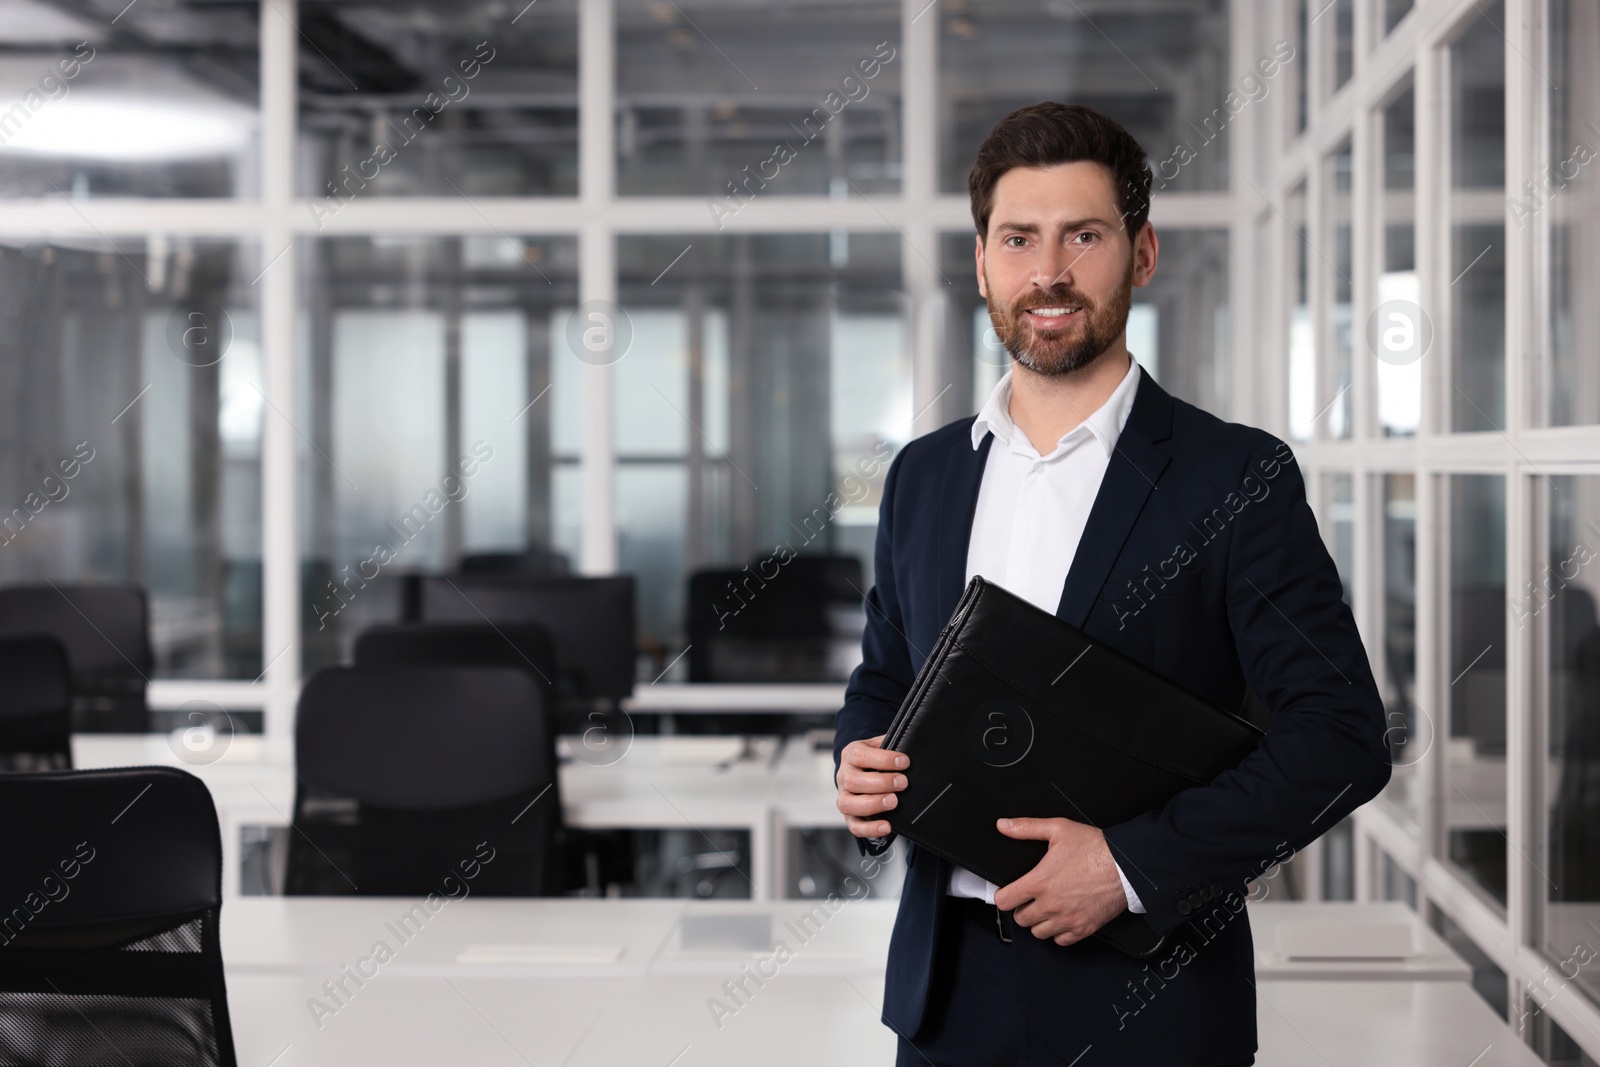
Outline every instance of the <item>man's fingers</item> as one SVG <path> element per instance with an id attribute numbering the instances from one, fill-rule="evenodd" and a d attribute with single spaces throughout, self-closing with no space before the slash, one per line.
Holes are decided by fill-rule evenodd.
<path id="1" fill-rule="evenodd" d="M 1015 839 L 1036 840 L 1049 840 L 1057 828 L 1056 824 L 1062 820 L 1030 818 L 998 819 L 997 826 L 1000 832 Z"/>
<path id="2" fill-rule="evenodd" d="M 878 737 L 850 742 L 841 752 L 841 764 L 854 766 L 862 769 L 883 771 L 904 770 L 909 766 L 909 757 L 902 753 L 882 748 L 883 734 Z"/>
<path id="3" fill-rule="evenodd" d="M 849 792 L 840 792 L 837 801 L 838 810 L 845 815 L 869 817 L 878 816 L 887 810 L 891 810 L 898 805 L 898 797 L 894 792 L 879 794 L 860 794 Z"/>
<path id="4" fill-rule="evenodd" d="M 864 771 L 846 767 L 842 769 L 838 777 L 838 786 L 845 791 L 855 793 L 885 793 L 906 788 L 907 778 L 902 774 Z"/>
<path id="5" fill-rule="evenodd" d="M 1023 908 L 1036 898 L 1040 887 L 1036 887 L 1032 872 L 996 890 L 994 903 L 1002 910 L 1014 912 Z"/>
<path id="6" fill-rule="evenodd" d="M 892 832 L 890 825 L 886 822 L 847 816 L 846 820 L 847 828 L 855 837 L 881 837 L 886 836 Z"/>

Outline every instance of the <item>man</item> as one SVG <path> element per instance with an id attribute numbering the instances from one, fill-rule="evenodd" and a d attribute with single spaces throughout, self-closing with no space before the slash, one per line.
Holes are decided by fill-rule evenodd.
<path id="1" fill-rule="evenodd" d="M 838 716 L 835 749 L 838 807 L 866 852 L 882 853 L 892 836 L 884 817 L 916 768 L 880 741 L 969 579 L 978 572 L 1225 709 L 1242 709 L 1252 693 L 1271 714 L 1266 736 L 1239 766 L 1135 819 L 1101 828 L 1024 811 L 995 832 L 1048 842 L 1047 856 L 1027 875 L 1001 888 L 912 845 L 887 967 L 883 1020 L 900 1035 L 899 1065 L 1073 1064 L 1077 1067 L 1226 1067 L 1253 1063 L 1256 1043 L 1253 953 L 1245 907 L 1245 887 L 1383 789 L 1390 772 L 1380 697 L 1289 447 L 1264 431 L 1222 421 L 1169 395 L 1129 357 L 1124 332 L 1133 287 L 1148 285 L 1157 267 L 1158 239 L 1147 218 L 1151 178 L 1144 152 L 1122 126 L 1088 108 L 1043 102 L 1006 116 L 982 143 L 970 179 L 978 285 L 1013 364 L 977 414 L 906 445 L 886 473 L 863 653 Z M 1151 961 L 1130 958 L 1088 936 L 1126 908 L 1143 915 L 1169 944 Z"/>

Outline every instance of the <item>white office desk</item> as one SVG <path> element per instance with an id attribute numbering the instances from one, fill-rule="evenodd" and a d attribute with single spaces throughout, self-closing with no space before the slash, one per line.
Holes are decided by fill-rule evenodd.
<path id="1" fill-rule="evenodd" d="M 878 977 L 792 973 L 781 968 L 736 1002 L 727 991 L 740 972 L 634 977 L 517 978 L 468 976 L 425 978 L 378 976 L 332 1001 L 312 976 L 229 973 L 229 1000 L 240 1063 L 252 1067 L 312 1067 L 371 1063 L 397 1067 L 469 1064 L 485 1067 L 567 1064 L 573 1067 L 782 1064 L 885 1065 L 894 1062 L 895 1036 L 879 1022 L 883 982 Z M 1270 981 L 1257 985 L 1258 1067 L 1539 1067 L 1540 1061 L 1466 984 L 1450 982 Z"/>
<path id="2" fill-rule="evenodd" d="M 439 899 L 431 910 L 422 898 L 380 897 L 244 897 L 228 900 L 222 908 L 221 937 L 223 956 L 230 972 L 316 975 L 319 981 L 372 954 L 380 941 L 394 954 L 381 968 L 384 974 L 410 977 L 477 976 L 536 977 L 556 975 L 614 977 L 641 976 L 677 926 L 687 900 L 599 900 L 468 898 L 458 900 Z"/>
<path id="3" fill-rule="evenodd" d="M 1464 982 L 1432 982 L 1334 981 L 1262 981 L 1257 986 L 1258 1067 L 1306 1067 L 1310 1065 L 1353 1067 L 1542 1067 L 1542 1061 L 1523 1044 L 1516 1033 Z"/>
<path id="4" fill-rule="evenodd" d="M 786 972 L 881 976 L 898 901 L 864 899 L 754 901 L 541 899 L 529 900 L 470 898 L 437 904 L 431 912 L 419 898 L 315 898 L 243 897 L 227 901 L 222 910 L 222 949 L 229 971 L 244 974 L 305 974 L 323 980 L 373 954 L 379 941 L 393 954 L 381 972 L 400 977 L 604 977 L 733 972 L 771 957 L 780 942 L 789 948 Z"/>
<path id="5" fill-rule="evenodd" d="M 895 1036 L 878 1022 L 883 989 L 881 978 L 779 973 L 730 1014 L 714 1019 L 708 1004 L 737 973 L 637 978 L 376 978 L 357 988 L 331 1013 L 315 1012 L 311 1005 L 321 994 L 308 977 L 229 973 L 229 999 L 238 1058 L 242 1067 L 346 1067 L 373 1063 L 391 1067 L 556 1067 L 748 1067 L 752 1064 L 825 1064 L 829 1067 L 884 1067 L 895 1059 Z"/>
<path id="6" fill-rule="evenodd" d="M 627 712 L 689 714 L 705 713 L 772 714 L 833 714 L 843 706 L 845 691 L 844 683 L 652 683 L 636 685 L 632 696 L 622 699 L 621 706 Z"/>
<path id="7" fill-rule="evenodd" d="M 1258 976 L 1262 979 L 1444 981 L 1471 982 L 1471 968 L 1418 915 L 1400 902 L 1279 902 L 1270 900 L 1248 905 Z M 1402 959 L 1289 959 L 1277 950 L 1278 933 L 1289 926 L 1314 926 L 1334 931 L 1375 925 L 1400 924 L 1407 928 L 1414 954 Z"/>
<path id="8" fill-rule="evenodd" d="M 328 975 L 370 953 L 380 939 L 396 952 L 385 973 L 415 976 L 471 974 L 532 978 L 553 975 L 632 976 L 726 970 L 770 956 L 780 941 L 794 954 L 786 968 L 797 973 L 881 974 L 899 901 L 880 899 L 729 901 L 468 898 L 449 902 L 403 926 L 399 922 L 419 905 L 419 899 L 242 897 L 228 900 L 222 911 L 223 951 L 229 968 L 250 973 L 306 972 Z M 1395 903 L 1261 903 L 1249 907 L 1258 981 L 1470 981 L 1470 968 L 1408 909 Z M 1397 960 L 1288 960 L 1273 951 L 1277 929 L 1302 924 L 1400 923 L 1410 927 L 1417 955 Z"/>

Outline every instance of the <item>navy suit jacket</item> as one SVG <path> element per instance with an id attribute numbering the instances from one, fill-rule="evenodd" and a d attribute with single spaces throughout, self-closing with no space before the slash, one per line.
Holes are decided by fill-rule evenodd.
<path id="1" fill-rule="evenodd" d="M 1079 1064 L 1205 1066 L 1247 1060 L 1256 1049 L 1254 958 L 1245 906 L 1246 882 L 1266 875 L 1382 789 L 1391 775 L 1382 703 L 1336 571 L 1306 500 L 1304 481 L 1289 446 L 1262 430 L 1226 422 L 1174 398 L 1142 372 L 1132 408 L 1088 517 L 1055 614 L 1224 709 L 1242 709 L 1251 693 L 1271 716 L 1266 735 L 1246 759 L 1205 786 L 1186 789 L 1158 809 L 1102 830 L 1117 862 L 1170 947 L 1143 963 L 1089 939 L 1065 947 L 1023 933 L 1015 941 L 1022 993 L 1031 1018 L 1051 1021 L 1043 1036 L 1068 1063 L 1090 1048 Z M 884 483 L 861 663 L 852 674 L 837 721 L 835 764 L 845 744 L 885 732 L 964 589 L 970 530 L 992 435 L 974 451 L 968 417 L 909 443 L 892 462 Z M 888 957 L 883 1020 L 913 1041 L 924 1019 L 950 864 L 907 844 L 907 872 Z"/>

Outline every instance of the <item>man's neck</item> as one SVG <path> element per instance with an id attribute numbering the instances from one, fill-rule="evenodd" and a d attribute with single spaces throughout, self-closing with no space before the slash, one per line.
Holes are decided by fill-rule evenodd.
<path id="1" fill-rule="evenodd" d="M 1131 358 L 1123 343 L 1109 348 L 1087 366 L 1064 375 L 1044 375 L 1013 361 L 1009 413 L 1013 422 L 1027 437 L 1041 457 L 1053 452 L 1060 438 L 1080 425 L 1106 402 L 1128 372 Z"/>

